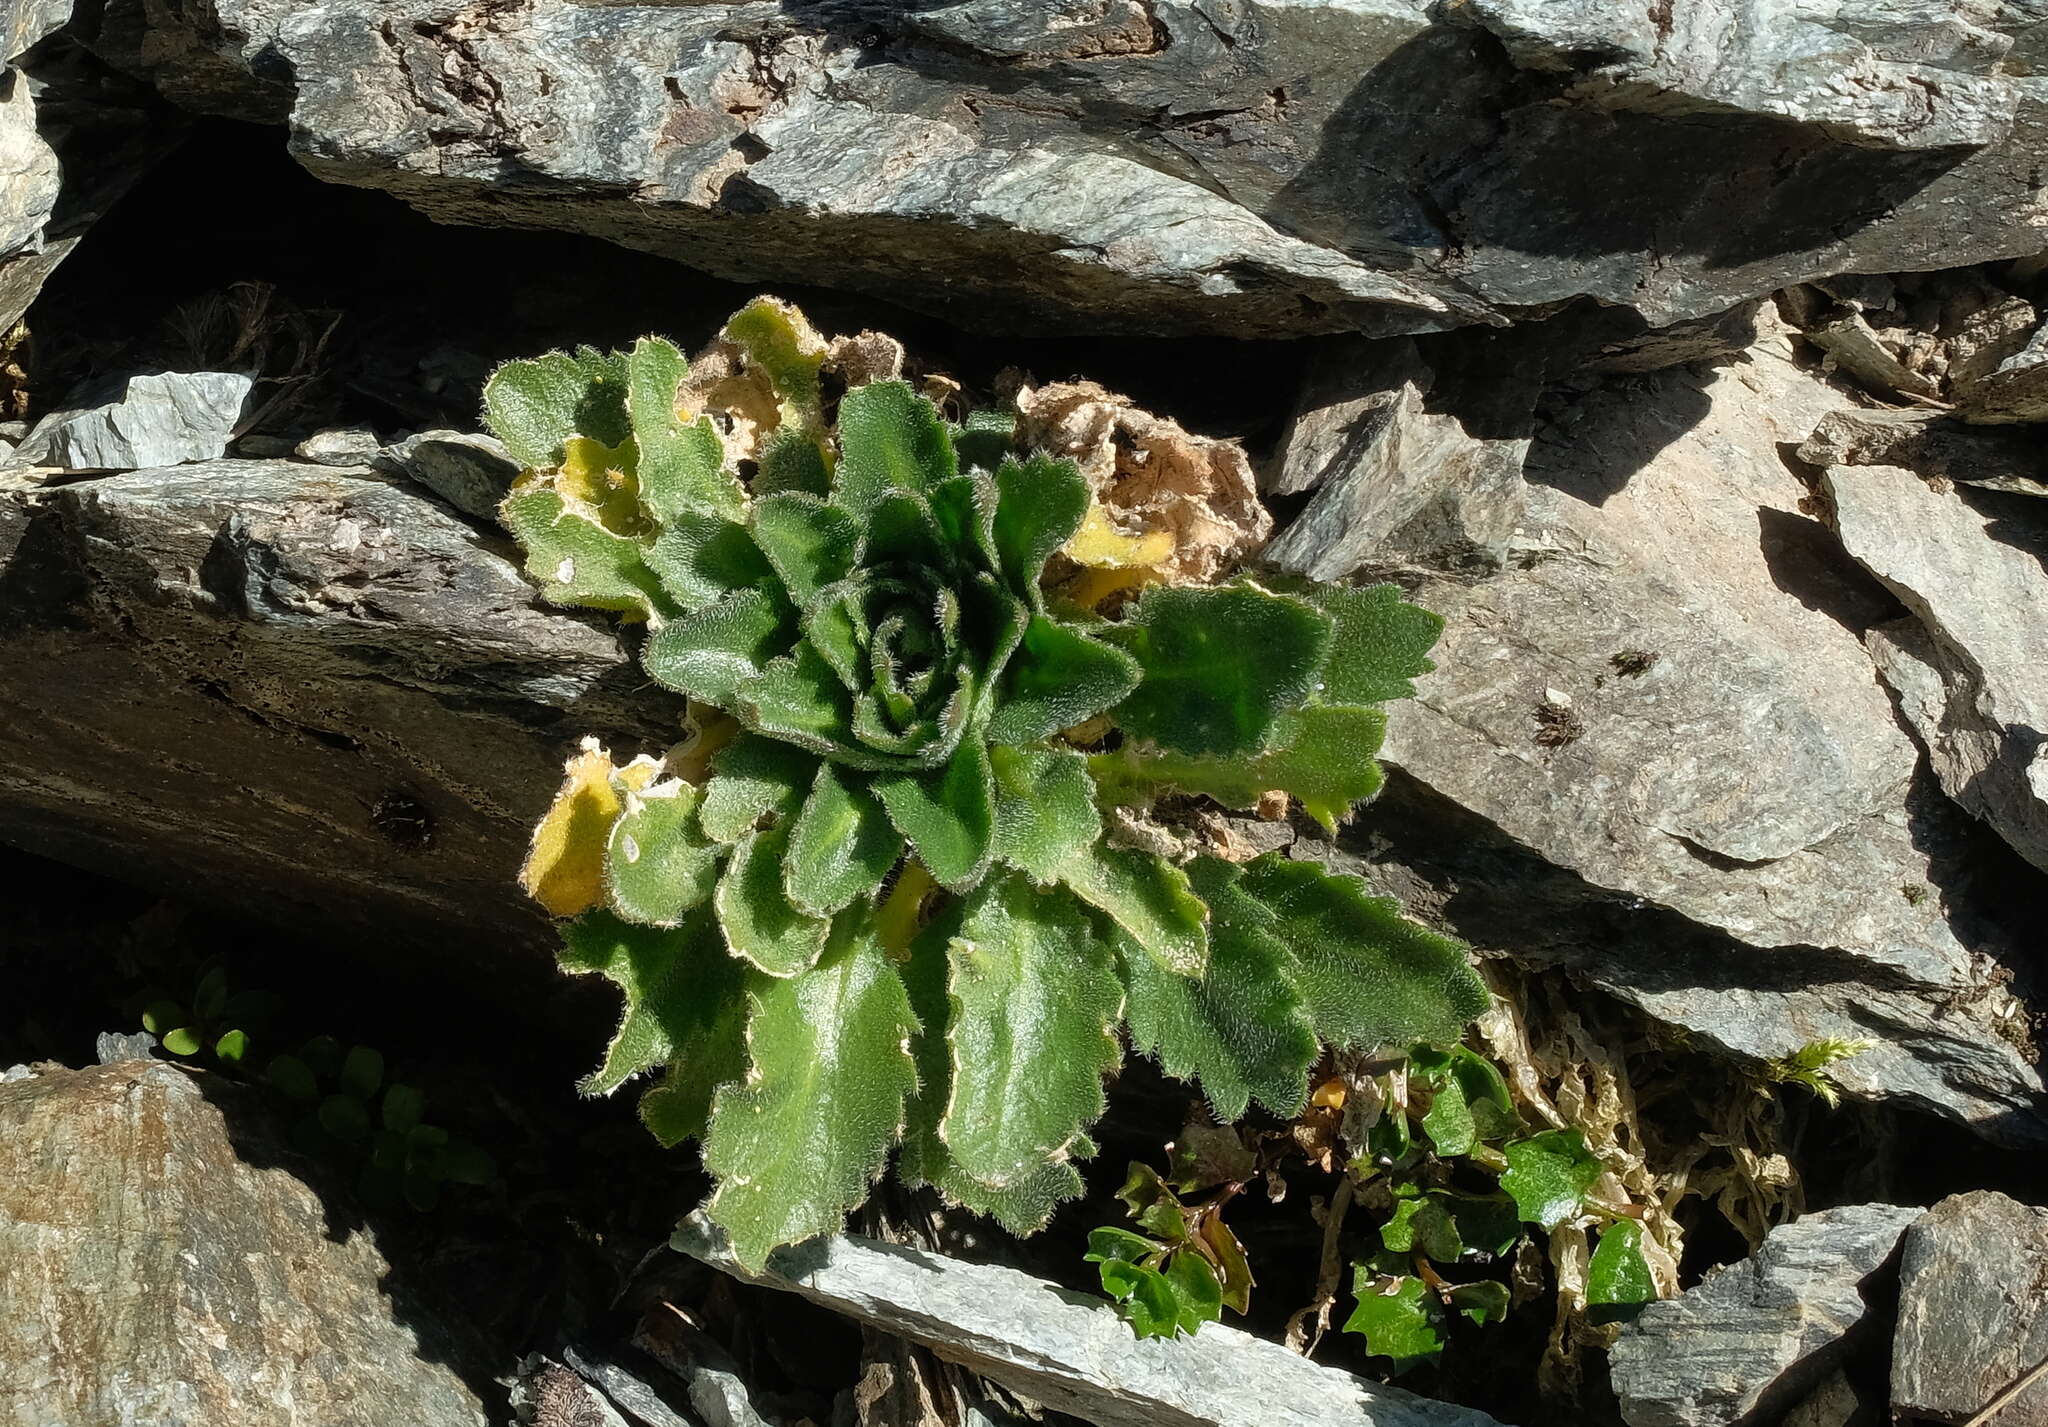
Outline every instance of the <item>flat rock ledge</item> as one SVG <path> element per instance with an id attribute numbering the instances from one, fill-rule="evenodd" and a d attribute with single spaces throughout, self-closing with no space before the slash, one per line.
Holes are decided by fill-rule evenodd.
<path id="1" fill-rule="evenodd" d="M 763 1273 L 748 1272 L 731 1254 L 720 1231 L 699 1213 L 683 1221 L 670 1246 L 745 1281 L 794 1293 L 876 1329 L 906 1338 L 1040 1403 L 1104 1427 L 1463 1427 L 1495 1427 L 1494 1419 L 1477 1411 L 1430 1400 L 1311 1362 L 1279 1345 L 1214 1323 L 1192 1338 L 1139 1341 L 1105 1301 L 1088 1299 L 1012 1269 L 976 1264 L 850 1235 L 825 1237 L 776 1252 Z"/>

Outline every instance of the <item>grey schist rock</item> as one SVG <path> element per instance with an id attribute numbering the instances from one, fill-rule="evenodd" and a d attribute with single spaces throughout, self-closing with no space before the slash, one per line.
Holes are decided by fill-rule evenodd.
<path id="1" fill-rule="evenodd" d="M 681 700 L 647 684 L 611 622 L 543 605 L 506 539 L 482 533 L 406 481 L 372 472 L 285 462 L 216 461 L 21 492 L 0 491 L 0 840 L 303 926 L 311 919 L 372 948 L 427 943 L 438 958 L 488 970 L 492 985 L 521 972 L 551 982 L 553 931 L 515 883 L 528 836 L 559 784 L 562 764 L 586 734 L 622 750 L 665 749 L 680 735 Z"/>
<path id="2" fill-rule="evenodd" d="M 9 465 L 70 471 L 129 471 L 217 459 L 225 454 L 255 387 L 250 375 L 227 372 L 156 372 L 114 378 L 75 394 L 63 406 L 39 420 L 16 449 Z"/>
<path id="3" fill-rule="evenodd" d="M 1892 1358 L 1892 1404 L 1896 1416 L 1959 1424 L 1974 1419 L 2048 1357 L 2048 1209 L 2023 1204 L 1987 1189 L 1958 1195 L 1938 1203 L 1907 1232 L 1901 1256 L 1899 1313 Z M 2001 1427 L 2037 1427 L 2048 1422 L 2048 1377 L 2043 1377 L 2006 1401 L 1992 1420 Z"/>
<path id="4" fill-rule="evenodd" d="M 1798 459 L 1818 467 L 1874 465 L 1904 467 L 1925 478 L 1948 480 L 2011 493 L 2048 496 L 2048 443 L 2026 429 L 2001 429 L 1969 425 L 1939 411 L 1855 408 L 1829 412 L 1797 449 Z"/>
<path id="5" fill-rule="evenodd" d="M 732 1257 L 721 1233 L 700 1214 L 683 1221 L 671 1246 L 748 1282 L 790 1291 L 872 1327 L 924 1344 L 937 1354 L 1045 1406 L 1106 1427 L 1322 1427 L 1492 1427 L 1493 1419 L 1478 1411 L 1433 1401 L 1314 1363 L 1274 1343 L 1213 1323 L 1191 1338 L 1138 1341 L 1111 1307 L 1008 1268 L 976 1264 L 854 1236 L 830 1236 L 779 1250 L 762 1273 L 749 1272 Z"/>
<path id="6" fill-rule="evenodd" d="M 1824 480 L 1845 549 L 1899 595 L 1916 620 L 1871 631 L 1870 649 L 1924 745 L 1944 787 L 1959 804 L 1991 825 L 2021 856 L 2048 871 L 2048 622 L 2048 508 L 2024 497 L 1963 489 L 1937 490 L 1908 470 L 1889 466 L 1831 467 Z"/>
<path id="7" fill-rule="evenodd" d="M 292 452 L 297 458 L 324 466 L 357 467 L 369 465 L 386 445 L 372 427 L 357 425 L 324 429 L 313 433 L 299 442 Z"/>
<path id="8" fill-rule="evenodd" d="M 1958 413 L 1964 421 L 1988 424 L 2033 423 L 2048 422 L 2048 323 L 2042 323 L 2022 349 L 2005 358 L 1996 367 L 1969 382 L 1958 382 L 1955 394 Z"/>
<path id="9" fill-rule="evenodd" d="M 369 463 L 379 469 L 406 476 L 430 490 L 463 513 L 484 520 L 495 520 L 496 510 L 522 467 L 502 443 L 487 435 L 446 430 L 422 431 L 381 449 Z"/>
<path id="10" fill-rule="evenodd" d="M 573 230 L 672 257 L 730 279 L 843 286 L 996 327 L 1281 336 L 1343 331 L 1385 336 L 1523 319 L 1583 297 L 1636 312 L 1652 327 L 1716 314 L 1794 282 L 1844 272 L 1922 271 L 2033 253 L 2043 246 L 2036 177 L 2048 112 L 2038 19 L 2026 6 L 1924 7 L 1886 0 L 1794 7 L 1758 0 L 1684 4 L 1659 33 L 1655 7 L 1503 0 L 1458 5 L 1281 0 L 1003 0 L 911 5 L 533 4 L 466 9 L 428 0 L 212 0 L 202 7 L 110 0 L 85 28 L 99 52 L 195 110 L 291 125 L 293 152 L 322 178 L 388 190 L 441 221 Z"/>
<path id="11" fill-rule="evenodd" d="M 1772 1230 L 1753 1257 L 1717 1269 L 1679 1297 L 1650 1304 L 1623 1329 L 1610 1354 L 1611 1380 L 1628 1427 L 1727 1427 L 1772 1421 L 1822 1382 L 1871 1308 L 1862 1285 L 1893 1257 L 1901 1237 L 1922 1211 L 1908 1206 L 1858 1205 L 1816 1213 Z"/>
<path id="12" fill-rule="evenodd" d="M 1266 563 L 1317 580 L 1342 579 L 1365 565 L 1488 570 L 1499 566 L 1526 504 L 1522 470 L 1533 426 L 1538 374 L 1488 371 L 1489 380 L 1469 381 L 1458 365 L 1439 376 L 1411 341 L 1348 341 L 1326 344 L 1312 364 L 1291 423 L 1260 481 L 1265 495 L 1284 496 L 1313 492 L 1306 506 L 1263 550 Z"/>
<path id="13" fill-rule="evenodd" d="M 1968 842 L 1971 827 L 1915 776 L 1920 754 L 1873 671 L 1860 634 L 1899 615 L 1899 604 L 1846 556 L 1782 453 L 1852 398 L 1798 362 L 1781 331 L 1721 371 L 1674 370 L 1552 401 L 1526 459 L 1526 506 L 1498 574 L 1394 572 L 1417 602 L 1446 618 L 1431 672 L 1391 720 L 1382 757 L 1402 775 L 1352 826 L 1377 863 L 1415 864 L 1398 894 L 1471 940 L 1535 961 L 1562 961 L 1705 1043 L 1757 1060 L 1788 1054 L 1817 1037 L 1879 1035 L 1881 1046 L 1838 1067 L 1851 1091 L 1935 1110 L 2005 1139 L 2048 1136 L 2048 1110 L 2038 1069 L 1997 1027 L 2012 1003 L 1998 988 L 1993 960 L 2024 955 L 2023 928 L 1983 928 L 1953 916 L 1944 896 L 1982 860 Z M 1527 907 L 1567 897 L 1533 870 L 1506 872 L 1488 842 L 1534 856 L 1578 879 L 1577 924 L 1530 917 Z M 1449 825 L 1463 812 L 1470 826 L 1427 847 L 1429 824 Z"/>
<path id="14" fill-rule="evenodd" d="M 171 1427 L 485 1427 L 486 1410 L 460 1377 L 423 1344 L 417 1306 L 400 1320 L 388 1291 L 390 1268 L 366 1233 L 330 1238 L 321 1198 L 288 1168 L 274 1166 L 283 1144 L 266 1137 L 260 1092 L 145 1060 L 0 1084 L 0 1419 L 10 1423 L 143 1423 Z"/>

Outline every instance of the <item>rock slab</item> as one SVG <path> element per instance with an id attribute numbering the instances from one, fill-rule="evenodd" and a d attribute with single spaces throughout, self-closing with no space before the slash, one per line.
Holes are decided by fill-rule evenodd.
<path id="1" fill-rule="evenodd" d="M 2047 218 L 2037 174 L 2048 123 L 2035 14 L 2028 6 L 1924 7 L 1879 0 L 1788 7 L 1773 0 L 1702 0 L 1655 27 L 1660 7 L 1503 0 L 1447 7 L 1418 0 L 988 0 L 941 4 L 448 4 L 432 0 L 212 0 L 202 6 L 109 0 L 87 37 L 103 54 L 194 109 L 291 125 L 294 152 L 322 178 L 391 191 L 441 221 L 567 229 L 659 253 L 733 280 L 837 285 L 995 326 L 1296 337 L 1313 331 L 1394 335 L 1513 320 L 1584 297 L 1637 312 L 1653 327 L 1703 317 L 1795 282 L 1835 273 L 1928 270 L 2038 252 Z"/>
<path id="2" fill-rule="evenodd" d="M 1917 615 L 1919 629 L 1874 631 L 1870 648 L 1927 750 L 1944 788 L 1959 804 L 1991 825 L 2023 858 L 2048 870 L 2048 636 L 2048 512 L 2035 500 L 2007 493 L 1936 489 L 1907 469 L 1875 465 L 1831 468 L 1824 479 L 1843 545 Z"/>
<path id="3" fill-rule="evenodd" d="M 217 459 L 225 454 L 253 390 L 254 382 L 247 374 L 220 372 L 160 372 L 122 377 L 78 395 L 37 422 L 16 450 L 10 464 L 73 471 L 127 471 Z"/>
<path id="4" fill-rule="evenodd" d="M 1213 1323 L 1191 1338 L 1139 1341 L 1105 1301 L 1092 1300 L 1007 1268 L 974 1264 L 855 1236 L 831 1236 L 777 1251 L 763 1273 L 748 1273 L 729 1253 L 721 1233 L 700 1214 L 683 1221 L 671 1246 L 746 1281 L 796 1293 L 874 1328 L 905 1337 L 1043 1405 L 1107 1427 L 1244 1427 L 1493 1427 L 1494 1419 L 1471 1409 L 1440 1403 L 1311 1362 L 1268 1341 Z"/>
<path id="5" fill-rule="evenodd" d="M 19 1425 L 144 1423 L 165 1427 L 484 1427 L 483 1405 L 449 1368 L 426 1360 L 414 1327 L 396 1317 L 386 1283 L 389 1267 L 363 1233 L 338 1243 L 327 1236 L 321 1200 L 285 1168 L 257 1168 L 236 1153 L 252 1121 L 238 1113 L 232 1131 L 220 1104 L 252 1092 L 216 1083 L 203 1090 L 192 1076 L 163 1063 L 129 1062 L 0 1086 L 0 1422 Z"/>
<path id="6" fill-rule="evenodd" d="M 1552 399 L 1527 454 L 1523 503 L 1501 570 L 1486 579 L 1457 568 L 1411 577 L 1404 549 L 1391 557 L 1410 597 L 1447 620 L 1431 672 L 1390 722 L 1383 759 L 1496 836 L 1575 876 L 1616 908 L 1615 927 L 1565 939 L 1555 954 L 1662 1019 L 1743 1056 L 1768 1060 L 1823 1036 L 1877 1037 L 1880 1047 L 1840 1067 L 1846 1087 L 1944 1112 L 2002 1138 L 2048 1135 L 2040 1074 L 1994 1027 L 2000 995 L 1985 960 L 2022 953 L 1966 925 L 1932 888 L 1951 886 L 1977 859 L 1956 844 L 1974 829 L 1915 775 L 1920 755 L 1873 670 L 1861 634 L 1901 614 L 1899 602 L 1843 552 L 1804 481 L 1780 455 L 1852 399 L 1798 361 L 1784 332 L 1771 332 L 1734 365 L 1712 373 L 1679 369 Z M 1427 910 L 1436 902 L 1465 939 L 1548 960 L 1526 907 L 1495 922 L 1460 916 L 1486 898 L 1511 896 L 1498 873 L 1477 867 L 1448 900 L 1424 876 L 1400 894 Z M 1659 908 L 1725 940 L 1686 956 L 1664 925 L 1631 932 L 1628 913 Z M 1355 821 L 1361 836 L 1404 836 L 1371 807 Z"/>
<path id="7" fill-rule="evenodd" d="M 0 495 L 0 840 L 180 893 L 206 895 L 255 915 L 358 939 L 366 949 L 426 944 L 441 965 L 474 967 L 492 987 L 523 969 L 550 986 L 552 930 L 515 884 L 526 842 L 580 737 L 589 733 L 624 751 L 662 750 L 678 736 L 681 700 L 649 688 L 609 622 L 541 605 L 508 540 L 481 532 L 408 482 L 370 471 L 285 462 L 215 461 Z"/>
<path id="8" fill-rule="evenodd" d="M 1901 1254 L 1899 1318 L 1893 1348 L 1892 1395 L 1895 1415 L 1956 1423 L 1968 1421 L 2048 1357 L 2048 1208 L 2025 1205 L 1994 1191 L 1974 1191 L 1941 1201 L 1907 1232 Z M 2048 1422 L 2048 1380 L 2043 1378 L 2007 1402 L 1993 1420 L 2001 1427 L 2040 1427 Z"/>
<path id="9" fill-rule="evenodd" d="M 1680 1297 L 1651 1304 L 1623 1330 L 1610 1355 L 1611 1375 L 1623 1418 L 1632 1427 L 1723 1427 L 1771 1420 L 1815 1388 L 1845 1351 L 1848 1337 L 1870 1310 L 1862 1290 L 1863 1282 L 1888 1262 L 1921 1209 L 1893 1205 L 1858 1205 L 1820 1212 L 1772 1230 L 1754 1257 L 1715 1270 Z"/>

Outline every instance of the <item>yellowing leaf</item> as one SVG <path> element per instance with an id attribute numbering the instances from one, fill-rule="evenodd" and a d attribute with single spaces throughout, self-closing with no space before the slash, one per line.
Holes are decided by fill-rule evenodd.
<path id="1" fill-rule="evenodd" d="M 621 798 L 613 783 L 614 768 L 610 755 L 592 739 L 584 739 L 579 752 L 566 762 L 564 782 L 549 810 L 535 830 L 520 878 L 521 887 L 555 917 L 570 918 L 599 905 L 604 901 L 604 855 L 611 828 L 621 809 Z"/>
<path id="2" fill-rule="evenodd" d="M 1098 500 L 1091 503 L 1078 530 L 1063 548 L 1063 553 L 1080 565 L 1111 569 L 1156 568 L 1171 558 L 1175 549 L 1172 533 L 1166 530 L 1153 530 L 1135 535 L 1125 533 L 1114 522 Z"/>
<path id="3" fill-rule="evenodd" d="M 605 527 L 617 534 L 630 535 L 643 533 L 647 523 L 640 507 L 638 482 L 635 473 L 638 458 L 630 438 L 615 447 L 608 447 L 595 440 L 577 435 L 564 442 L 564 459 L 553 484 L 564 497 L 588 507 Z"/>
<path id="4" fill-rule="evenodd" d="M 521 887 L 555 917 L 572 918 L 605 902 L 604 860 L 611 830 L 622 809 L 624 795 L 650 787 L 663 769 L 659 762 L 643 755 L 622 768 L 614 766 L 610 753 L 588 737 L 565 765 L 564 783 L 535 831 L 520 876 Z"/>

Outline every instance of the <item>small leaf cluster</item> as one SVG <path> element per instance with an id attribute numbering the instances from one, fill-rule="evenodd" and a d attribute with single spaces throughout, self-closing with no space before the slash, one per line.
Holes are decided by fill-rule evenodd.
<path id="1" fill-rule="evenodd" d="M 267 1082 L 302 1111 L 290 1131 L 293 1145 L 308 1155 L 356 1167 L 356 1191 L 365 1204 L 384 1209 L 403 1203 L 424 1213 L 436 1208 L 445 1184 L 487 1185 L 497 1177 L 495 1163 L 483 1148 L 426 1121 L 427 1096 L 420 1088 L 388 1078 L 384 1055 L 362 1044 L 346 1049 L 332 1036 L 319 1036 L 306 1041 L 295 1053 L 275 1056 L 266 1070 Z"/>
<path id="2" fill-rule="evenodd" d="M 140 1017 L 143 1029 L 156 1036 L 165 1051 L 184 1060 L 206 1057 L 223 1066 L 240 1066 L 248 1056 L 252 1033 L 259 1033 L 277 1010 L 277 998 L 264 992 L 231 992 L 225 968 L 213 965 L 202 973 L 190 997 L 183 1001 L 152 994 Z"/>
<path id="3" fill-rule="evenodd" d="M 1509 1284 L 1493 1277 L 1453 1279 L 1472 1268 L 1503 1262 L 1531 1228 L 1547 1233 L 1591 1215 L 1602 1225 L 1587 1274 L 1587 1311 L 1595 1323 L 1625 1318 L 1658 1295 L 1643 1248 L 1642 1225 L 1596 1195 L 1605 1170 L 1577 1128 L 1531 1130 L 1516 1110 L 1497 1066 L 1469 1048 L 1417 1046 L 1402 1067 L 1381 1076 L 1372 1086 L 1383 1108 L 1367 1132 L 1364 1152 L 1347 1168 L 1357 1182 L 1372 1186 L 1387 1215 L 1378 1230 L 1378 1247 L 1354 1266 L 1355 1309 L 1343 1327 L 1364 1336 L 1370 1353 L 1387 1358 L 1397 1373 L 1438 1358 L 1458 1317 L 1480 1325 L 1500 1321 L 1511 1305 Z"/>
<path id="4" fill-rule="evenodd" d="M 1411 694 L 1441 623 L 1388 588 L 1274 587 L 1245 578 L 1212 588 L 1148 588 L 1114 621 L 1058 598 L 1047 569 L 1101 507 L 1073 463 L 1014 448 L 1014 422 L 984 412 L 957 425 L 904 381 L 868 381 L 828 398 L 827 348 L 792 309 L 763 300 L 737 314 L 723 336 L 772 393 L 773 418 L 743 464 L 724 444 L 742 420 L 691 409 L 683 356 L 666 340 L 509 363 L 486 386 L 487 420 L 527 469 L 501 508 L 545 597 L 643 625 L 645 672 L 687 699 L 696 733 L 679 751 L 619 766 L 588 744 L 536 835 L 524 882 L 564 922 L 563 968 L 616 982 L 626 1011 L 589 1094 L 659 1070 L 642 1118 L 666 1144 L 696 1137 L 718 1186 L 708 1209 L 744 1262 L 838 1226 L 895 1152 L 902 1176 L 1027 1233 L 1074 1193 L 1125 1026 L 1135 1047 L 1203 1086 L 1220 1117 L 1300 1107 L 1322 1048 L 1455 1042 L 1486 999 L 1461 946 L 1409 922 L 1357 879 L 1272 855 L 1243 866 L 1205 855 L 1183 864 L 1107 840 L 1106 815 L 1180 792 L 1246 808 L 1283 789 L 1329 825 L 1377 790 L 1384 701 Z"/>
<path id="5" fill-rule="evenodd" d="M 418 1088 L 387 1077 L 384 1055 L 362 1044 L 345 1049 L 334 1037 L 322 1035 L 306 1041 L 294 1052 L 271 1056 L 260 1079 L 298 1109 L 289 1133 L 293 1146 L 302 1152 L 355 1170 L 357 1192 L 366 1204 L 384 1209 L 404 1203 L 424 1212 L 436 1206 L 444 1183 L 485 1185 L 497 1178 L 491 1155 L 477 1145 L 425 1121 L 426 1095 Z M 141 1018 L 144 1029 L 157 1036 L 165 1051 L 183 1060 L 205 1060 L 229 1075 L 253 1074 L 255 1042 L 282 1010 L 282 998 L 265 991 L 231 991 L 226 968 L 216 965 L 204 970 L 188 1003 L 150 994 Z"/>
<path id="6" fill-rule="evenodd" d="M 1254 1281 L 1243 1246 L 1222 1219 L 1221 1211 L 1252 1173 L 1251 1156 L 1233 1133 L 1215 1128 L 1188 1127 L 1168 1178 L 1141 1162 L 1134 1162 L 1119 1196 L 1143 1234 L 1109 1225 L 1090 1231 L 1086 1261 L 1097 1263 L 1101 1286 L 1140 1339 L 1196 1332 L 1202 1322 L 1216 1320 L 1225 1306 L 1239 1313 L 1247 1311 Z M 1200 1203 L 1186 1203 L 1186 1196 L 1217 1190 Z M 1189 1141 L 1206 1142 L 1202 1151 L 1188 1153 Z"/>

